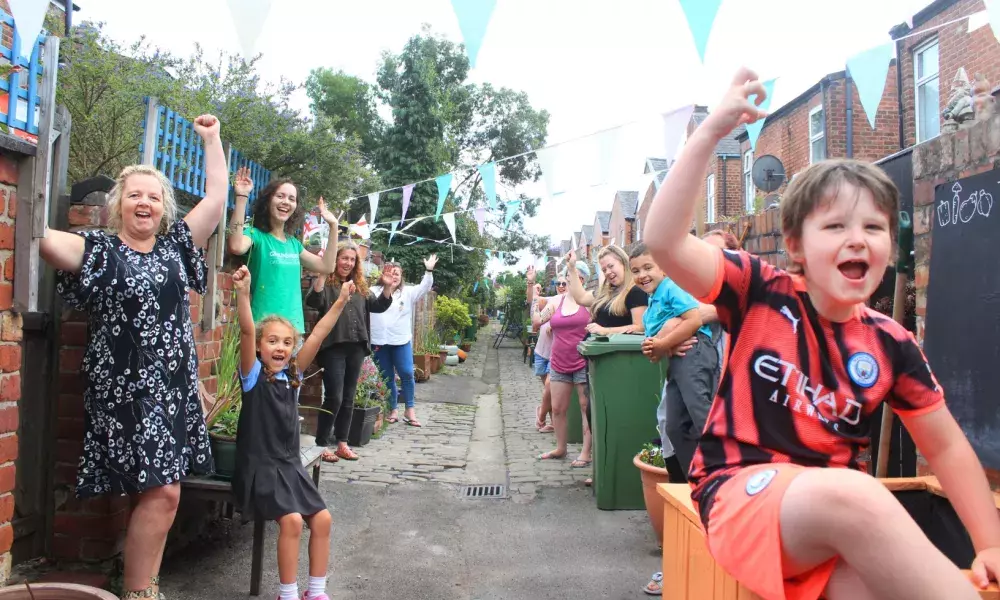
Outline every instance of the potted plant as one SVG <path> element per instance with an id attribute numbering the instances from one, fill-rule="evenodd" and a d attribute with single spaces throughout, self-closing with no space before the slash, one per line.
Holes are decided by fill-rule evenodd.
<path id="1" fill-rule="evenodd" d="M 68 583 L 49 582 L 45 583 L 38 582 L 7 586 L 0 589 L 0 598 L 8 600 L 116 600 L 117 596 L 107 591 L 84 585 Z"/>
<path id="2" fill-rule="evenodd" d="M 472 342 L 467 339 L 463 339 L 459 349 L 466 354 L 471 351 L 472 347 Z"/>
<path id="3" fill-rule="evenodd" d="M 656 492 L 656 486 L 661 483 L 668 483 L 669 479 L 662 453 L 662 449 L 650 443 L 646 443 L 641 451 L 634 457 L 633 462 L 640 472 L 646 509 L 652 526 L 655 532 L 658 543 L 662 545 L 664 511 L 664 499 Z"/>
<path id="4" fill-rule="evenodd" d="M 233 320 L 225 325 L 221 347 L 221 354 L 216 364 L 217 386 L 217 393 L 206 416 L 206 424 L 209 430 L 211 449 L 215 466 L 215 477 L 227 480 L 231 478 L 235 468 L 236 448 L 236 436 L 241 404 L 242 392 L 238 374 L 240 333 L 238 321 Z"/>
<path id="5" fill-rule="evenodd" d="M 353 446 L 363 446 L 367 444 L 376 428 L 376 422 L 382 411 L 382 406 L 388 395 L 388 388 L 371 357 L 366 357 L 363 363 L 355 397 L 351 425 L 348 435 L 348 443 Z"/>
<path id="6" fill-rule="evenodd" d="M 440 349 L 441 341 L 438 333 L 434 330 L 430 330 L 426 333 L 425 342 L 422 351 L 430 357 L 431 369 L 432 374 L 440 371 L 444 359 L 440 355 Z"/>

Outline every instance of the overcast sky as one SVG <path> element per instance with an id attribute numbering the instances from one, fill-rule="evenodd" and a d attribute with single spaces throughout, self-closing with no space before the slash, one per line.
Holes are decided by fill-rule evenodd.
<path id="1" fill-rule="evenodd" d="M 890 39 L 887 31 L 927 5 L 930 0 L 723 0 L 702 66 L 677 0 L 499 0 L 471 79 L 525 91 L 534 105 L 551 113 L 548 144 L 564 141 L 692 103 L 714 105 L 738 65 L 747 64 L 764 78 L 779 77 L 771 110 L 795 97 L 828 73 L 842 70 L 847 57 Z M 284 77 L 301 84 L 313 68 L 330 66 L 372 81 L 382 50 L 398 51 L 424 22 L 453 40 L 462 41 L 450 0 L 274 0 L 256 50 L 264 55 L 259 66 L 265 79 Z M 208 50 L 240 51 L 227 0 L 172 0 L 169 9 L 148 0 L 80 0 L 76 19 L 105 21 L 107 34 L 121 41 L 132 41 L 144 32 L 154 44 L 183 56 L 190 53 L 196 40 Z M 595 210 L 610 210 L 615 189 L 608 187 L 576 191 L 544 200 L 539 216 L 529 223 L 530 231 L 551 236 L 555 244 L 592 221 Z M 527 190 L 542 196 L 546 193 L 542 185 Z M 304 111 L 308 104 L 302 92 L 297 101 Z M 246 0 L 247 6 L 258 5 L 262 0 Z"/>

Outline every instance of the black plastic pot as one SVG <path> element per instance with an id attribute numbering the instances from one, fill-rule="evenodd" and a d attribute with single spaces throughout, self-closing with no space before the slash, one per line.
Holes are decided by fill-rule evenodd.
<path id="1" fill-rule="evenodd" d="M 211 450 L 215 467 L 215 471 L 213 477 L 227 481 L 231 479 L 235 470 L 236 454 L 236 443 L 234 439 L 219 436 L 210 433 L 210 440 Z"/>
<path id="2" fill-rule="evenodd" d="M 351 425 L 348 436 L 348 443 L 352 446 L 364 446 L 369 442 L 373 434 L 376 420 L 381 411 L 381 407 L 377 406 L 376 407 L 366 408 L 354 407 L 353 409 Z"/>

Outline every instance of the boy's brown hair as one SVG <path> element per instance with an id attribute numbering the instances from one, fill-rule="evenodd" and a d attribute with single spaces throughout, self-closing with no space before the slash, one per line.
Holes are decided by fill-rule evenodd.
<path id="1" fill-rule="evenodd" d="M 644 243 L 640 241 L 635 243 L 632 247 L 629 253 L 629 260 L 634 259 L 649 253 L 648 249 Z"/>
<path id="2" fill-rule="evenodd" d="M 887 214 L 892 242 L 896 242 L 899 214 L 899 192 L 892 180 L 878 167 L 872 164 L 852 159 L 829 159 L 811 165 L 797 175 L 789 185 L 780 202 L 780 214 L 782 233 L 785 239 L 801 240 L 804 220 L 819 206 L 835 197 L 839 186 L 846 184 L 869 191 L 877 208 Z M 802 273 L 801 265 L 794 263 L 789 265 L 788 272 Z"/>

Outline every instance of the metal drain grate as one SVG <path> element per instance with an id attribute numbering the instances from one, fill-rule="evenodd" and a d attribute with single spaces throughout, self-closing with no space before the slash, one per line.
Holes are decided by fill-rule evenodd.
<path id="1" fill-rule="evenodd" d="M 485 484 L 483 485 L 466 485 L 461 487 L 459 493 L 462 498 L 478 499 L 491 498 L 506 498 L 506 486 L 498 484 Z"/>

